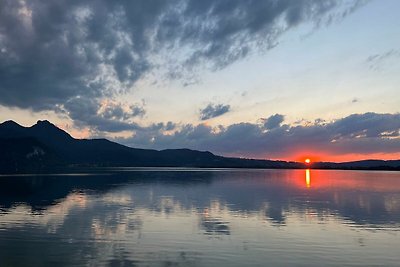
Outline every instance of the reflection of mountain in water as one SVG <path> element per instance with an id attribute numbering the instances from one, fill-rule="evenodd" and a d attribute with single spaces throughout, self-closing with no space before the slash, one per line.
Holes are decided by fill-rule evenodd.
<path id="1" fill-rule="evenodd" d="M 174 213 L 176 208 L 189 212 L 194 208 L 206 211 L 216 201 L 222 206 L 226 206 L 230 212 L 245 214 L 263 213 L 268 220 L 278 225 L 285 225 L 287 215 L 295 213 L 300 214 L 311 213 L 322 220 L 327 216 L 339 216 L 358 224 L 378 225 L 400 223 L 400 183 L 396 173 L 384 173 L 385 177 L 376 179 L 372 176 L 380 173 L 325 171 L 311 171 L 311 178 L 306 175 L 304 170 L 233 171 L 115 171 L 111 169 L 104 173 L 81 176 L 45 176 L 1 177 L 0 182 L 0 207 L 6 212 L 15 205 L 23 203 L 29 206 L 36 213 L 44 213 L 55 204 L 64 202 L 71 194 L 89 195 L 103 198 L 118 189 L 119 199 L 130 199 L 138 206 L 157 212 Z M 200 219 L 202 227 L 211 233 L 229 233 L 228 223 L 211 218 L 207 220 L 204 216 Z"/>
<path id="2" fill-rule="evenodd" d="M 111 170 L 110 172 L 100 173 L 53 175 L 23 176 L 5 176 L 0 178 L 0 206 L 4 208 L 8 208 L 18 203 L 24 203 L 30 206 L 34 210 L 39 210 L 44 209 L 62 200 L 72 192 L 78 192 L 82 191 L 86 194 L 101 194 L 120 186 L 151 184 L 162 184 L 182 186 L 186 187 L 198 183 L 209 183 L 212 176 L 208 173 L 202 172 L 197 172 L 188 174 L 187 172 L 162 172 L 162 176 L 159 172 L 114 172 Z"/>
<path id="3" fill-rule="evenodd" d="M 129 171 L 109 169 L 96 174 L 71 176 L 44 176 L 0 177 L 0 230 L 0 248 L 19 248 L 0 251 L 1 264 L 18 267 L 19 252 L 23 251 L 25 259 L 30 259 L 31 266 L 55 266 L 48 258 L 36 257 L 44 251 L 49 255 L 57 255 L 58 266 L 79 265 L 84 254 L 92 256 L 83 260 L 87 266 L 142 266 L 144 261 L 153 258 L 154 248 L 145 244 L 156 244 L 166 250 L 171 246 L 175 248 L 159 258 L 160 266 L 193 265 L 205 256 L 185 247 L 204 238 L 221 241 L 237 239 L 258 221 L 274 226 L 291 226 L 293 220 L 307 220 L 311 217 L 316 218 L 319 223 L 333 219 L 343 224 L 372 227 L 376 229 L 400 225 L 400 185 L 399 175 L 395 173 L 381 173 L 322 171 L 311 171 L 307 177 L 305 170 L 291 171 L 280 170 L 250 171 L 239 170 L 213 171 Z M 246 250 L 247 244 L 244 239 L 242 246 Z M 257 228 L 261 232 L 267 229 Z"/>

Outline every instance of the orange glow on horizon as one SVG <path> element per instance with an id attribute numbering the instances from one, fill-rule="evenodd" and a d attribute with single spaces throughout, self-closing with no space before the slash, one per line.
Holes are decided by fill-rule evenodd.
<path id="1" fill-rule="evenodd" d="M 307 158 L 303 161 L 307 164 L 311 163 L 311 160 L 308 158 Z"/>
<path id="2" fill-rule="evenodd" d="M 274 159 L 292 161 L 307 163 L 306 160 L 309 159 L 310 163 L 315 162 L 345 162 L 363 160 L 368 160 L 372 159 L 381 160 L 396 160 L 400 159 L 400 153 L 382 153 L 360 154 L 333 154 L 317 152 L 309 151 L 303 151 L 305 152 L 297 153 L 291 155 L 279 157 L 273 157 Z M 307 154 L 309 156 L 303 156 Z"/>

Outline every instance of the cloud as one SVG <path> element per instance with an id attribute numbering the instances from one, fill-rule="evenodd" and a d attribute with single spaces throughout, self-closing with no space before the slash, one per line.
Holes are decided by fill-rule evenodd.
<path id="1" fill-rule="evenodd" d="M 276 120 L 273 128 L 266 129 L 265 123 L 237 123 L 225 127 L 221 126 L 213 127 L 202 124 L 196 125 L 188 124 L 176 129 L 173 133 L 165 134 L 162 130 L 154 132 L 138 131 L 134 137 L 116 140 L 131 146 L 161 149 L 170 148 L 188 148 L 211 151 L 219 154 L 251 157 L 270 158 L 283 157 L 306 151 L 322 152 L 335 155 L 361 153 L 359 154 L 380 153 L 398 153 L 400 149 L 400 113 L 390 114 L 366 113 L 364 114 L 355 114 L 330 122 L 319 120 L 314 123 L 305 125 L 293 125 L 281 124 L 282 120 Z M 269 118 L 281 117 L 274 115 Z"/>
<path id="2" fill-rule="evenodd" d="M 209 103 L 205 108 L 204 108 L 200 110 L 200 119 L 202 120 L 206 120 L 220 116 L 230 111 L 230 105 L 216 104 Z"/>
<path id="3" fill-rule="evenodd" d="M 281 124 L 284 120 L 284 116 L 280 114 L 275 114 L 266 119 L 262 119 L 262 120 L 264 123 L 264 127 L 267 129 L 273 129 L 280 126 Z"/>
<path id="4" fill-rule="evenodd" d="M 75 118 L 76 111 L 68 108 L 77 108 L 72 103 L 80 99 L 90 103 L 94 99 L 99 102 L 103 99 L 112 98 L 128 90 L 152 71 L 161 69 L 171 77 L 179 78 L 198 67 L 204 66 L 214 69 L 221 69 L 248 55 L 254 51 L 263 51 L 276 47 L 282 34 L 302 23 L 311 23 L 317 25 L 328 23 L 334 18 L 342 18 L 358 7 L 364 1 L 350 0 L 308 1 L 242 0 L 208 0 L 202 1 L 188 0 L 90 1 L 5 0 L 0 2 L 0 105 L 37 111 L 48 110 L 65 110 Z M 92 124 L 98 111 L 91 106 L 87 111 L 93 119 Z M 98 123 L 111 118 L 96 118 Z"/>
<path id="5" fill-rule="evenodd" d="M 129 105 L 111 101 L 105 101 L 99 111 L 101 116 L 104 118 L 108 119 L 121 120 L 128 120 L 135 117 L 143 117 L 146 111 L 145 110 L 143 106 L 144 105 L 137 104 Z"/>
<path id="6" fill-rule="evenodd" d="M 370 70 L 374 70 L 376 71 L 381 69 L 385 62 L 392 58 L 395 58 L 400 57 L 400 50 L 392 49 L 383 53 L 377 54 L 372 55 L 367 58 L 366 61 L 365 61 L 368 66 Z"/>
<path id="7" fill-rule="evenodd" d="M 110 132 L 133 131 L 143 129 L 138 124 L 129 119 L 132 117 L 139 115 L 137 110 L 142 108 L 135 106 L 129 106 L 124 108 L 121 104 L 113 103 L 102 103 L 95 99 L 89 99 L 78 97 L 69 100 L 61 107 L 59 112 L 66 114 L 74 121 L 76 126 L 81 127 L 89 126 L 95 131 L 106 132 Z"/>

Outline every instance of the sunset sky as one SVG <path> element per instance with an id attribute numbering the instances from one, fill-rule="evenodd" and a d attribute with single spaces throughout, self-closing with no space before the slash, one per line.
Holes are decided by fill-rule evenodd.
<path id="1" fill-rule="evenodd" d="M 355 0 L 200 0 L 77 1 L 13 0 L 0 0 L 0 122 L 12 119 L 24 126 L 35 124 L 37 120 L 47 119 L 77 138 L 94 138 L 103 137 L 132 147 L 162 149 L 169 148 L 187 148 L 210 151 L 220 155 L 270 159 L 340 161 L 375 158 L 380 159 L 400 159 L 400 0 L 359 1 Z"/>

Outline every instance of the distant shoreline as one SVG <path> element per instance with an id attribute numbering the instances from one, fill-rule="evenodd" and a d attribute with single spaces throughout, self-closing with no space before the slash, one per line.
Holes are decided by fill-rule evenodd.
<path id="1" fill-rule="evenodd" d="M 328 168 L 268 168 L 256 167 L 252 168 L 242 167 L 196 167 L 164 166 L 148 166 L 144 167 L 136 166 L 132 167 L 126 166 L 93 166 L 91 167 L 85 166 L 77 167 L 56 168 L 52 168 L 37 170 L 29 170 L 18 172 L 4 172 L 0 171 L 0 178 L 6 176 L 25 176 L 48 175 L 61 175 L 59 176 L 78 175 L 99 174 L 106 171 L 125 172 L 192 172 L 233 171 L 252 171 L 275 170 L 305 170 L 332 171 L 336 170 L 343 171 L 385 171 L 396 172 L 400 171 L 400 168 Z"/>

